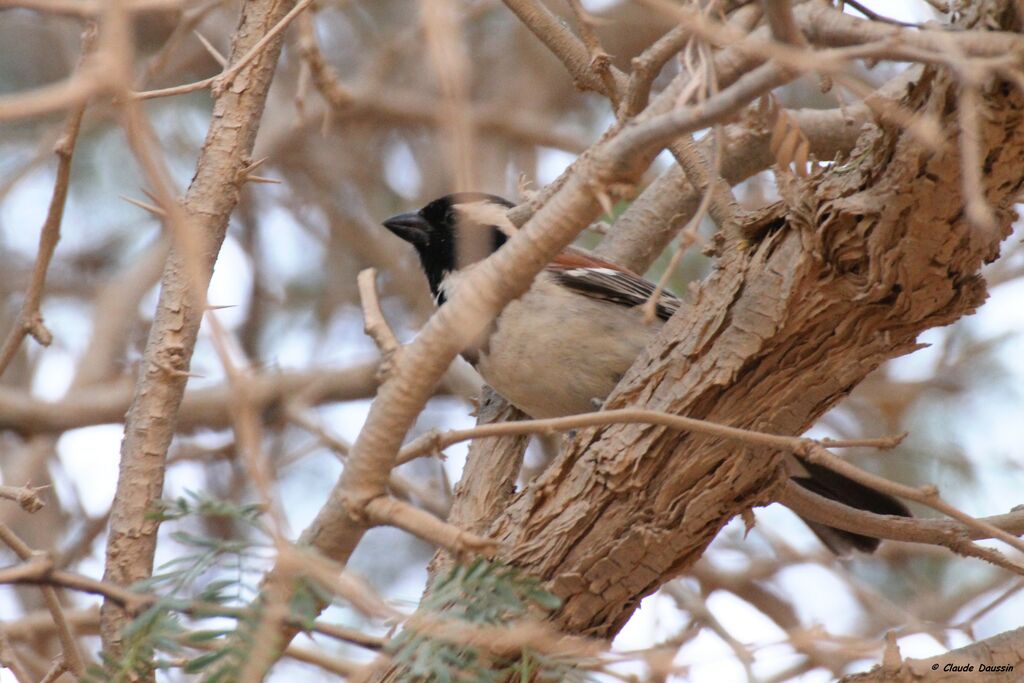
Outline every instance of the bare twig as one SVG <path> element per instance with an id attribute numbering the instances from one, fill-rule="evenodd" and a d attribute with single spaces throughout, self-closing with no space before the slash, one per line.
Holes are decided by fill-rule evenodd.
<path id="1" fill-rule="evenodd" d="M 11 500 L 17 502 L 20 507 L 25 511 L 29 513 L 34 513 L 43 508 L 45 504 L 39 495 L 39 491 L 46 487 L 33 487 L 27 484 L 19 487 L 0 485 L 0 498 Z"/>
<path id="2" fill-rule="evenodd" d="M 806 45 L 806 41 L 794 17 L 791 0 L 763 0 L 764 14 L 776 40 L 793 45 L 799 46 Z"/>
<path id="3" fill-rule="evenodd" d="M 174 96 L 181 94 L 186 94 L 211 87 L 218 77 L 214 76 L 190 83 L 160 89 L 130 93 L 134 99 L 143 100 Z"/>
<path id="4" fill-rule="evenodd" d="M 461 430 L 453 430 L 443 433 L 434 432 L 423 435 L 401 449 L 396 462 L 403 463 L 463 441 L 485 437 L 551 432 L 614 424 L 656 424 L 679 430 L 722 437 L 754 445 L 768 446 L 798 453 L 812 445 L 823 446 L 826 442 L 831 447 L 859 447 L 868 446 L 884 449 L 893 448 L 901 442 L 905 435 L 901 435 L 879 439 L 832 441 L 820 441 L 798 437 L 770 434 L 652 410 L 626 408 L 601 411 L 555 418 L 494 423 Z"/>
<path id="5" fill-rule="evenodd" d="M 384 90 L 364 87 L 353 90 L 343 84 L 334 68 L 330 66 L 319 47 L 310 16 L 305 13 L 299 20 L 300 36 L 299 46 L 313 82 L 319 92 L 332 108 L 332 120 L 339 123 L 354 120 L 377 123 L 389 126 L 450 126 L 451 122 L 446 119 L 446 109 L 438 104 L 434 97 L 392 86 Z M 464 109 L 472 127 L 482 133 L 497 135 L 528 144 L 535 144 L 580 153 L 586 149 L 587 143 L 581 137 L 559 131 L 557 126 L 538 120 L 528 112 L 507 110 L 507 108 L 466 102 Z"/>
<path id="6" fill-rule="evenodd" d="M 67 80 L 55 84 L 40 87 L 32 91 L 0 96 L 0 122 L 31 118 L 70 108 L 82 107 L 91 98 L 103 91 L 106 83 L 96 68 L 86 65 Z"/>
<path id="7" fill-rule="evenodd" d="M 386 358 L 396 353 L 400 347 L 399 343 L 382 312 L 376 290 L 375 280 L 376 276 L 376 269 L 370 268 L 360 272 L 357 278 L 358 287 L 363 310 L 364 324 L 364 329 L 367 335 L 371 337 Z"/>
<path id="8" fill-rule="evenodd" d="M 171 599 L 148 593 L 134 592 L 108 582 L 99 581 L 83 575 L 54 568 L 52 561 L 42 556 L 36 556 L 28 561 L 14 566 L 0 569 L 0 584 L 14 584 L 54 586 L 103 597 L 116 602 L 134 614 L 159 602 L 164 603 L 169 609 L 198 618 L 213 617 L 226 617 L 234 619 L 247 619 L 253 616 L 252 609 L 227 606 L 220 603 Z M 317 621 L 311 626 L 304 620 L 288 616 L 287 622 L 300 630 L 321 634 L 370 649 L 380 649 L 386 644 L 386 640 L 365 634 L 346 627 Z M 75 623 L 83 621 L 79 617 L 92 621 L 99 615 L 91 610 L 84 615 L 72 613 Z M 53 626 L 52 618 L 44 624 L 39 624 L 48 628 Z M 392 609 L 386 612 L 390 619 L 397 613 Z M 354 606 L 361 604 L 359 595 L 355 595 Z M 366 593 L 366 586 L 361 586 L 362 593 Z M 41 630 L 33 627 L 32 634 Z M 94 627 L 82 630 L 93 632 Z M 18 626 L 16 622 L 11 624 L 12 628 Z"/>
<path id="9" fill-rule="evenodd" d="M 119 198 L 146 211 L 156 217 L 162 219 L 167 217 L 167 212 L 158 206 L 144 201 L 121 195 Z"/>
<path id="10" fill-rule="evenodd" d="M 198 30 L 194 30 L 193 33 L 207 51 L 221 67 L 222 69 L 227 67 L 227 58 L 208 41 Z"/>
<path id="11" fill-rule="evenodd" d="M 629 157 L 636 163 L 646 167 L 655 154 L 675 138 L 702 128 L 725 122 L 754 99 L 796 77 L 793 72 L 781 69 L 772 63 L 766 63 L 741 77 L 733 84 L 698 105 L 684 108 L 655 116 L 626 130 L 615 138 L 609 152 L 612 157 Z"/>
<path id="12" fill-rule="evenodd" d="M 431 513 L 441 518 L 446 517 L 449 510 L 447 504 L 429 489 L 395 471 L 390 477 L 389 488 L 393 494 L 404 500 L 417 502 Z M 286 406 L 285 411 L 288 418 L 298 426 L 311 432 L 334 452 L 343 463 L 347 458 L 352 445 L 331 433 L 326 427 L 310 416 L 299 406 L 292 402 Z"/>
<path id="13" fill-rule="evenodd" d="M 59 658 L 50 668 L 42 679 L 40 679 L 39 683 L 55 683 L 63 674 L 69 670 L 67 664 L 63 658 Z"/>
<path id="14" fill-rule="evenodd" d="M 229 409 L 233 416 L 232 426 L 236 443 L 249 479 L 253 483 L 272 522 L 270 531 L 277 545 L 283 544 L 287 528 L 283 506 L 275 494 L 273 483 L 274 478 L 262 447 L 262 425 L 259 413 L 259 404 L 255 402 L 249 387 L 252 374 L 247 358 L 236 364 L 232 353 L 242 353 L 240 345 L 230 337 L 212 310 L 207 310 L 206 315 L 215 349 L 232 389 L 232 399 Z"/>
<path id="15" fill-rule="evenodd" d="M 285 576 L 308 576 L 330 591 L 334 595 L 347 601 L 355 608 L 368 617 L 381 620 L 394 621 L 404 616 L 380 596 L 377 591 L 361 579 L 344 570 L 344 568 L 319 554 L 289 545 L 283 548 L 278 559 L 278 567 Z"/>
<path id="16" fill-rule="evenodd" d="M 692 218 L 703 201 L 703 195 L 689 183 L 681 168 L 673 167 L 648 186 L 644 192 L 619 218 L 614 229 L 596 250 L 598 254 L 640 272 L 645 271 L 677 233 L 679 224 Z M 856 106 L 847 110 L 793 111 L 788 112 L 808 137 L 814 154 L 820 158 L 831 158 L 839 151 L 851 148 L 868 113 L 867 106 Z M 769 147 L 769 136 L 749 125 L 733 124 L 723 128 L 722 177 L 732 185 L 770 166 L 775 161 Z M 701 141 L 704 156 L 710 154 L 711 140 Z"/>
<path id="17" fill-rule="evenodd" d="M 11 671 L 17 683 L 32 683 L 34 679 L 27 670 L 21 661 L 19 656 L 9 639 L 4 629 L 0 629 L 0 666 Z"/>
<path id="18" fill-rule="evenodd" d="M 177 49 L 182 46 L 207 16 L 222 4 L 222 0 L 205 0 L 196 5 L 189 6 L 181 13 L 180 18 L 170 35 L 160 48 L 149 60 L 134 86 L 136 90 L 141 89 L 156 76 L 166 69 Z"/>
<path id="19" fill-rule="evenodd" d="M 623 116 L 628 117 L 635 116 L 647 105 L 652 84 L 666 63 L 682 49 L 691 36 L 689 29 L 681 24 L 664 35 L 631 62 L 632 69 L 623 100 Z"/>
<path id="20" fill-rule="evenodd" d="M 886 494 L 914 501 L 932 508 L 975 530 L 1006 543 L 1019 551 L 1024 553 L 1024 541 L 989 523 L 966 514 L 939 498 L 937 489 L 933 486 L 912 487 L 900 484 L 867 472 L 836 457 L 819 444 L 806 441 L 801 451 L 796 453 L 805 457 L 811 462 L 825 466 L 864 485 Z"/>
<path id="21" fill-rule="evenodd" d="M 62 660 L 66 666 L 75 676 L 80 677 L 85 674 L 85 664 L 77 642 L 73 628 L 66 617 L 57 592 L 54 588 L 43 586 L 42 593 L 45 604 L 53 619 L 62 650 Z M 6 525 L 0 523 L 0 539 L 20 558 L 25 561 L 30 561 L 36 555 L 30 547 L 26 544 Z"/>
<path id="22" fill-rule="evenodd" d="M 262 592 L 266 599 L 262 601 L 256 624 L 247 629 L 247 639 L 252 645 L 249 656 L 245 657 L 238 671 L 236 680 L 240 683 L 261 683 L 265 678 L 265 672 L 279 656 L 278 631 L 288 620 L 289 608 L 286 592 L 279 586 L 265 585 Z M 272 584 L 278 581 L 288 581 L 288 576 L 271 574 L 266 583 Z"/>
<path id="23" fill-rule="evenodd" d="M 847 506 L 809 491 L 793 482 L 785 482 L 778 495 L 778 500 L 805 519 L 860 534 L 891 540 L 944 546 L 956 553 L 968 557 L 974 557 L 1019 574 L 1024 573 L 1024 567 L 1008 559 L 998 551 L 971 543 L 970 539 L 990 538 L 995 535 L 981 532 L 982 524 L 1017 534 L 1024 534 L 1024 514 L 1016 512 L 989 518 L 978 518 L 979 525 L 970 525 L 944 520 L 935 520 L 879 515 Z"/>
<path id="24" fill-rule="evenodd" d="M 985 197 L 982 179 L 982 166 L 984 161 L 980 146 L 980 131 L 979 116 L 983 114 L 981 100 L 978 95 L 977 79 L 970 75 L 963 75 L 961 79 L 961 90 L 957 108 L 960 125 L 959 137 L 961 160 L 961 171 L 964 187 L 963 191 L 966 207 L 966 217 L 980 230 L 991 231 L 996 228 L 996 219 Z"/>
<path id="25" fill-rule="evenodd" d="M 25 336 L 31 334 L 40 345 L 47 346 L 52 342 L 52 335 L 43 322 L 40 307 L 48 268 L 60 237 L 61 227 L 69 187 L 72 157 L 87 102 L 87 96 L 75 102 L 67 117 L 61 134 L 53 150 L 58 158 L 55 182 L 46 218 L 40 232 L 39 245 L 32 275 L 17 322 L 6 338 L 0 350 L 0 377 L 13 359 Z M 92 25 L 84 31 L 82 38 L 82 53 L 76 78 L 81 78 L 88 58 L 95 41 L 96 29 Z M 0 102 L 0 112 L 5 108 Z"/>
<path id="26" fill-rule="evenodd" d="M 490 525 L 506 507 L 515 490 L 515 483 L 520 473 L 528 440 L 525 435 L 509 435 L 504 437 L 492 438 L 479 437 L 472 440 L 461 479 L 455 489 L 447 521 L 458 528 L 478 534 L 485 534 Z M 520 411 L 509 404 L 489 387 L 485 385 L 477 412 L 477 425 L 508 423 L 525 417 Z M 440 549 L 435 555 L 429 567 L 431 580 L 445 573 L 451 566 L 453 557 Z"/>
<path id="27" fill-rule="evenodd" d="M 709 608 L 705 599 L 694 591 L 677 581 L 668 584 L 662 588 L 663 592 L 673 598 L 679 605 L 683 609 L 689 613 L 691 618 L 697 620 L 718 636 L 734 653 L 746 672 L 748 681 L 756 680 L 752 667 L 754 659 L 751 649 L 734 637 L 724 626 Z"/>
<path id="28" fill-rule="evenodd" d="M 312 4 L 313 0 L 302 0 L 246 53 L 234 63 L 219 74 L 214 76 L 190 83 L 161 89 L 130 93 L 134 99 L 143 100 L 173 96 L 210 88 L 215 96 L 219 96 L 225 89 L 229 87 L 242 69 L 247 65 L 298 16 L 301 12 Z M 201 34 L 195 33 L 204 46 L 224 68 L 226 60 Z"/>
<path id="29" fill-rule="evenodd" d="M 496 552 L 499 546 L 497 542 L 459 529 L 415 507 L 389 496 L 381 496 L 369 502 L 366 507 L 366 514 L 374 524 L 394 526 L 405 530 L 424 540 L 445 548 L 460 556 L 481 554 L 490 556 Z"/>
<path id="30" fill-rule="evenodd" d="M 613 65 L 609 65 L 607 71 L 608 77 L 600 76 L 591 66 L 592 57 L 587 51 L 585 47 L 557 17 L 543 4 L 534 0 L 504 0 L 506 5 L 563 63 L 580 89 L 598 92 L 609 97 L 618 96 L 616 92 L 623 92 L 626 85 L 626 76 Z M 609 83 L 614 83 L 615 92 L 608 92 Z"/>
<path id="31" fill-rule="evenodd" d="M 622 89 L 611 69 L 611 58 L 601 45 L 600 41 L 594 29 L 594 20 L 582 5 L 581 0 L 567 0 L 576 22 L 580 37 L 590 57 L 589 67 L 604 84 L 604 91 L 611 101 L 615 112 L 619 109 Z"/>
<path id="32" fill-rule="evenodd" d="M 235 58 L 230 67 L 215 78 L 212 87 L 214 95 L 218 96 L 233 83 L 234 79 L 251 61 L 271 44 L 290 24 L 300 14 L 313 3 L 313 0 L 299 0 L 286 14 L 240 57 Z"/>
<path id="33" fill-rule="evenodd" d="M 1020 640 L 1024 635 L 1024 628 L 1017 628 L 926 659 L 904 659 L 895 671 L 878 667 L 866 673 L 848 675 L 838 679 L 838 683 L 881 683 L 894 680 L 922 680 L 935 679 L 938 669 L 948 667 L 952 674 L 938 674 L 950 681 L 963 680 L 963 674 L 955 673 L 973 670 L 983 664 L 997 671 L 1009 661 L 1017 664 L 1020 660 L 1009 653 L 1017 653 Z M 995 673 L 992 677 L 1001 676 L 1001 673 Z"/>
<path id="34" fill-rule="evenodd" d="M 699 238 L 698 230 L 702 221 L 707 214 L 708 208 L 712 201 L 713 193 L 711 188 L 706 188 L 701 203 L 680 234 L 679 241 L 674 250 L 669 262 L 657 282 L 654 290 L 643 305 L 645 322 L 649 324 L 655 320 L 657 313 L 657 307 L 662 295 L 665 290 L 669 280 L 673 276 L 684 254 Z"/>
<path id="35" fill-rule="evenodd" d="M 216 100 L 212 122 L 183 206 L 176 203 L 166 170 L 153 154 L 153 134 L 136 102 L 128 98 L 122 102 L 126 133 L 163 208 L 169 212 L 168 224 L 176 240 L 165 267 L 160 296 L 145 353 L 145 363 L 125 425 L 120 475 L 111 514 L 105 576 L 112 582 L 127 586 L 151 574 L 159 522 L 148 515 L 153 501 L 161 494 L 168 448 L 174 429 L 205 304 L 205 292 L 215 258 L 226 233 L 228 218 L 238 202 L 242 169 L 248 167 L 258 125 L 281 46 L 280 28 L 267 40 L 265 32 L 280 24 L 293 6 L 292 2 L 245 2 L 230 56 L 235 65 L 256 60 L 248 74 L 245 88 L 226 89 Z M 128 617 L 116 604 L 106 601 L 102 619 L 103 643 L 108 655 L 116 658 L 120 652 L 120 632 Z M 105 22 L 111 47 L 121 59 L 132 59 L 125 18 L 114 2 Z M 121 76 L 122 91 L 129 91 L 131 73 Z"/>
<path id="36" fill-rule="evenodd" d="M 89 425 L 121 422 L 131 403 L 133 388 L 122 380 L 90 391 L 77 390 L 57 402 L 45 401 L 23 392 L 13 391 L 0 387 L 0 429 L 27 430 L 34 432 L 58 432 Z M 348 368 L 301 371 L 265 372 L 250 378 L 250 389 L 254 401 L 264 409 L 278 405 L 311 390 L 315 397 L 314 403 L 363 399 L 372 397 L 378 384 L 375 378 L 377 362 L 369 362 Z M 189 432 L 201 427 L 223 428 L 230 425 L 231 387 L 226 383 L 189 391 L 183 396 L 176 426 L 178 432 Z M 440 392 L 451 392 L 450 388 L 440 387 Z"/>

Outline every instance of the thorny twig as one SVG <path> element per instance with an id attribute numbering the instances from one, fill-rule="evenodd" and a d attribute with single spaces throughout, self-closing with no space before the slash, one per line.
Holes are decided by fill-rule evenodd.
<path id="1" fill-rule="evenodd" d="M 62 131 L 53 150 L 58 158 L 55 183 L 45 221 L 41 229 L 36 260 L 17 322 L 9 333 L 0 349 L 0 377 L 15 356 L 25 336 L 30 335 L 42 346 L 49 346 L 53 336 L 44 324 L 40 309 L 47 272 L 61 234 L 61 227 L 69 187 L 72 159 L 87 102 L 84 98 L 69 111 Z M 79 78 L 84 70 L 96 40 L 96 27 L 88 26 L 82 36 L 82 56 L 79 63 Z"/>
<path id="2" fill-rule="evenodd" d="M 53 587 L 45 586 L 42 589 L 43 600 L 54 621 L 55 627 L 61 644 L 62 654 L 62 659 L 66 666 L 75 676 L 80 677 L 85 674 L 85 662 L 79 648 L 73 628 L 66 616 L 57 591 Z M 8 527 L 0 523 L 0 539 L 21 559 L 27 562 L 32 561 L 38 555 Z"/>

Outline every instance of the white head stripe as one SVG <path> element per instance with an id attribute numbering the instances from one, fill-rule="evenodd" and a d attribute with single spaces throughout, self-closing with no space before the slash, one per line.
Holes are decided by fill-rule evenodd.
<path id="1" fill-rule="evenodd" d="M 468 222 L 480 225 L 493 226 L 508 236 L 514 235 L 517 230 L 513 223 L 506 217 L 507 209 L 503 206 L 487 201 L 478 201 L 454 205 L 461 217 Z"/>

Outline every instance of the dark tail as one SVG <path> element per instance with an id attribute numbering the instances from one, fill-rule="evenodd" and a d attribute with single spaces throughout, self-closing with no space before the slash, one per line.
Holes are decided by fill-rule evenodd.
<path id="1" fill-rule="evenodd" d="M 911 513 L 905 505 L 895 498 L 865 486 L 823 466 L 801 460 L 801 464 L 810 476 L 794 476 L 792 480 L 809 491 L 854 508 L 878 514 L 911 517 Z M 830 550 L 840 556 L 847 555 L 854 549 L 868 553 L 874 552 L 880 544 L 879 539 L 858 534 L 830 527 L 817 523 L 804 520 L 809 527 Z"/>

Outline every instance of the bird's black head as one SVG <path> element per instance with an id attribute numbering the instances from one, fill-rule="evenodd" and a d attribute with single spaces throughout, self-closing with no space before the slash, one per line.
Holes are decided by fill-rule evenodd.
<path id="1" fill-rule="evenodd" d="M 383 225 L 393 233 L 411 244 L 416 248 L 433 294 L 439 304 L 444 303 L 444 295 L 440 287 L 446 275 L 473 264 L 499 248 L 516 229 L 505 214 L 514 205 L 501 197 L 489 194 L 468 192 L 446 195 L 430 202 L 418 211 L 396 215 L 384 221 Z"/>

